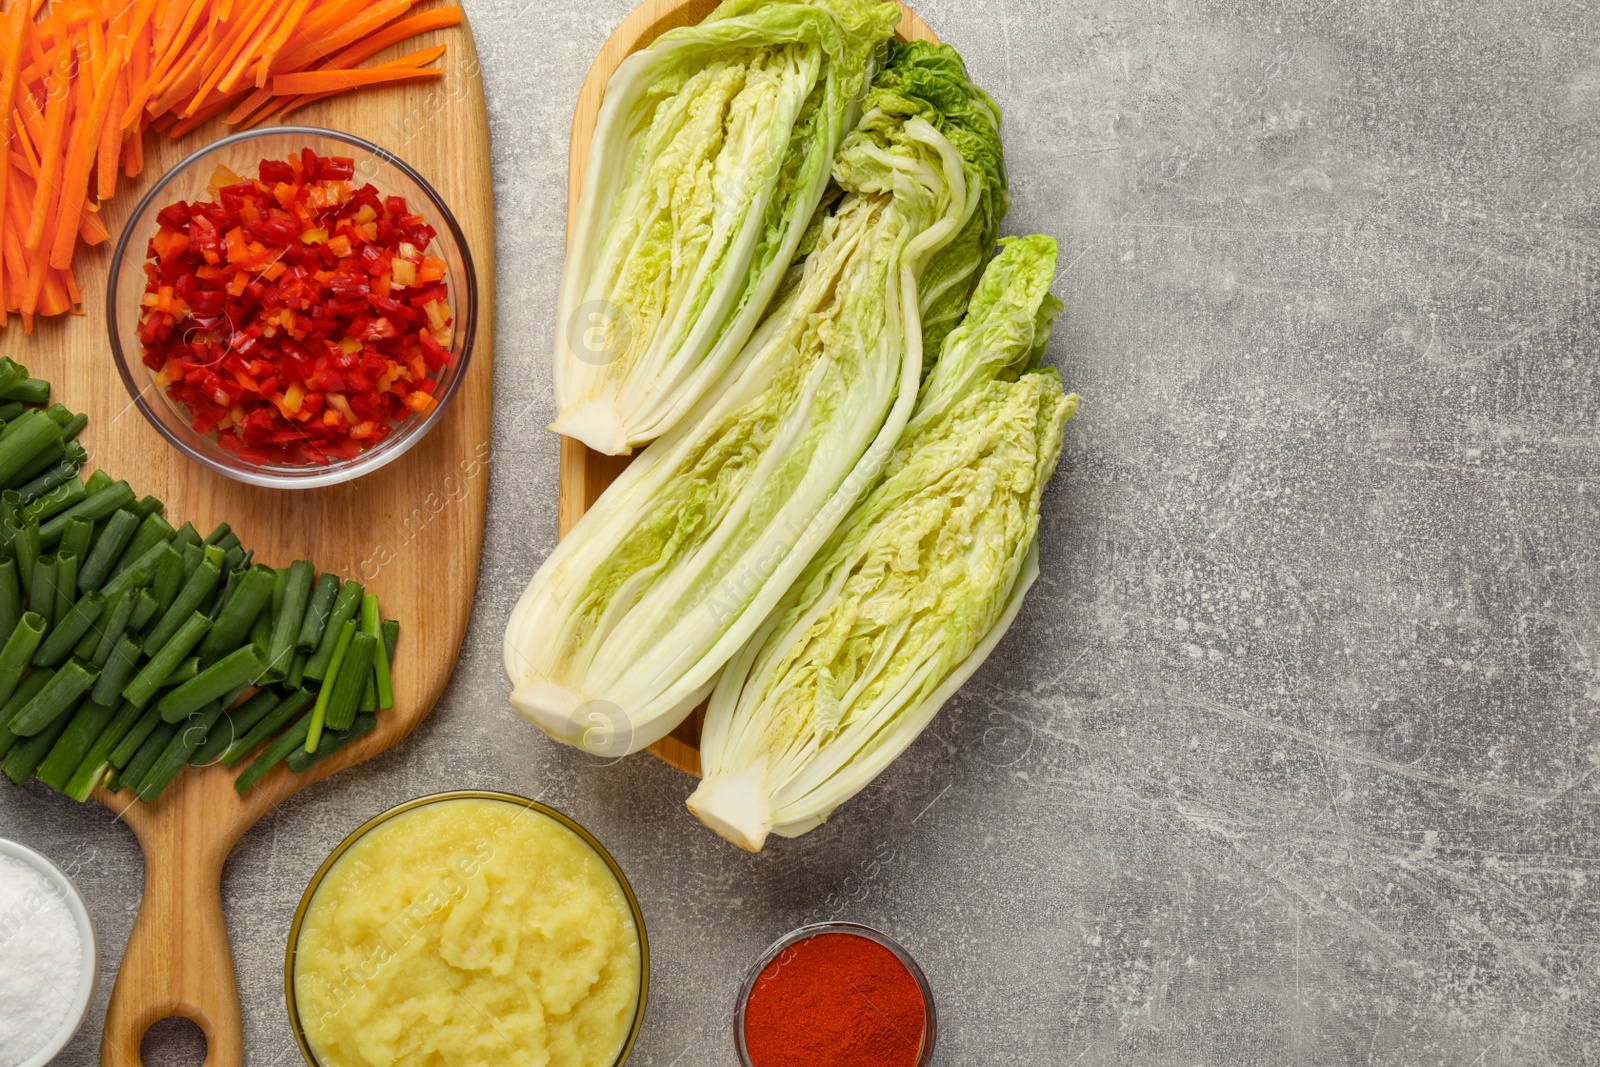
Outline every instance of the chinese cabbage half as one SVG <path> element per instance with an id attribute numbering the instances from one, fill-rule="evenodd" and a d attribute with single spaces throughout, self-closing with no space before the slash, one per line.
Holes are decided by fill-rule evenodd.
<path id="1" fill-rule="evenodd" d="M 944 269 L 944 256 L 976 217 L 993 221 L 981 239 L 992 245 L 1006 199 L 996 116 L 955 59 L 918 91 L 873 87 L 860 126 L 844 142 L 834 173 L 843 194 L 824 219 L 803 269 L 730 369 L 730 379 L 626 469 L 540 567 L 513 613 L 505 637 L 504 658 L 516 708 L 557 738 L 602 754 L 631 753 L 665 736 L 709 693 L 723 664 L 741 648 L 882 468 L 912 413 L 922 373 L 921 277 Z M 897 48 L 889 70 L 917 60 L 945 49 L 913 45 Z M 977 265 L 960 292 L 970 294 Z"/>
<path id="2" fill-rule="evenodd" d="M 728 664 L 713 694 L 700 742 L 704 778 L 687 805 L 720 836 L 756 851 L 770 832 L 793 837 L 819 825 L 834 808 L 864 787 L 919 735 L 940 707 L 989 655 L 1012 621 L 1037 573 L 1036 533 L 1041 493 L 1057 464 L 1065 423 L 1077 409 L 1077 396 L 1064 396 L 1055 370 L 1036 368 L 1060 305 L 1048 292 L 1058 258 L 1055 240 L 1038 235 L 1009 241 L 984 274 L 964 321 L 949 336 L 903 437 L 869 496 L 854 509 L 750 643 Z"/>
<path id="3" fill-rule="evenodd" d="M 622 63 L 605 89 L 562 281 L 554 366 L 557 417 L 551 428 L 602 452 L 620 455 L 665 433 L 732 364 L 775 292 L 825 191 L 835 150 L 856 119 L 879 47 L 891 36 L 898 14 L 895 5 L 867 0 L 729 0 L 699 25 L 672 30 Z"/>

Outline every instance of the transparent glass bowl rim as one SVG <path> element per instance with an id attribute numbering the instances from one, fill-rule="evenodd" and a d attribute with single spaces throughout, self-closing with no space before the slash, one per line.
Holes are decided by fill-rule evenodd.
<path id="1" fill-rule="evenodd" d="M 294 987 L 294 967 L 298 940 L 305 915 L 316 892 L 327 874 L 347 850 L 372 830 L 398 816 L 422 807 L 455 800 L 492 800 L 537 811 L 572 831 L 601 858 L 616 879 L 625 896 L 638 933 L 640 957 L 640 983 L 634 1017 L 618 1055 L 609 1067 L 623 1067 L 633 1050 L 644 1021 L 649 991 L 649 943 L 642 911 L 631 885 L 621 867 L 607 849 L 584 827 L 561 811 L 535 800 L 506 792 L 477 790 L 458 790 L 425 795 L 397 805 L 369 819 L 349 834 L 334 848 L 312 876 L 295 911 L 289 932 L 284 973 L 286 1004 L 292 1029 L 302 1056 L 309 1067 L 323 1067 L 311 1048 L 301 1023 Z"/>
<path id="2" fill-rule="evenodd" d="M 145 418 L 170 445 L 209 470 L 246 483 L 272 488 L 306 489 L 338 484 L 368 474 L 399 458 L 430 433 L 447 412 L 468 372 L 478 327 L 478 281 L 475 261 L 459 222 L 432 184 L 397 155 L 356 135 L 316 126 L 286 125 L 257 128 L 236 133 L 203 146 L 177 163 L 145 194 L 130 215 L 111 257 L 107 284 L 106 305 L 107 334 L 118 370 L 130 397 Z M 323 138 L 341 142 L 395 166 L 422 190 L 445 226 L 461 258 L 466 289 L 465 308 L 458 308 L 458 321 L 464 325 L 460 352 L 436 407 L 415 428 L 408 428 L 388 449 L 381 445 L 350 460 L 324 467 L 307 467 L 304 475 L 222 464 L 174 434 L 156 414 L 134 377 L 131 354 L 124 351 L 117 319 L 118 282 L 136 224 L 147 215 L 167 188 L 208 157 L 241 143 L 278 136 Z"/>
<path id="3" fill-rule="evenodd" d="M 734 1018 L 734 1038 L 740 1067 L 754 1067 L 746 1047 L 744 1029 L 746 1009 L 755 984 L 768 965 L 784 951 L 799 942 L 821 934 L 840 933 L 862 937 L 886 948 L 905 966 L 915 981 L 922 996 L 925 1009 L 925 1023 L 922 1046 L 917 1059 L 917 1067 L 923 1067 L 931 1061 L 937 1038 L 937 1014 L 933 993 L 924 973 L 910 953 L 890 936 L 872 927 L 854 922 L 830 921 L 804 925 L 784 935 L 767 948 L 749 968 L 738 993 Z"/>
<path id="4" fill-rule="evenodd" d="M 0 854 L 20 860 L 64 889 L 63 901 L 79 932 L 82 944 L 81 971 L 71 1005 L 58 1030 L 45 1044 L 20 1063 L 17 1067 L 43 1067 L 53 1061 L 80 1029 L 88 1013 L 97 984 L 98 968 L 98 950 L 97 935 L 81 892 L 69 876 L 47 857 L 32 848 L 10 839 L 0 838 Z"/>

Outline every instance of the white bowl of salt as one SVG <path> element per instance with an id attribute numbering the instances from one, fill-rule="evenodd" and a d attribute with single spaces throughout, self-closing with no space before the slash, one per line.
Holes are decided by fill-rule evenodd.
<path id="1" fill-rule="evenodd" d="M 67 875 L 41 854 L 14 842 L 0 838 L 0 1067 L 44 1067 L 66 1046 L 83 1022 L 93 995 L 97 973 L 97 948 L 94 930 L 81 896 Z"/>

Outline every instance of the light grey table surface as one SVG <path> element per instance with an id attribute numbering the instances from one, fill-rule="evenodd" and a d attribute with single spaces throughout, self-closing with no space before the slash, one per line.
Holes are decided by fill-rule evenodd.
<path id="1" fill-rule="evenodd" d="M 941 1065 L 1600 1064 L 1600 560 L 1600 366 L 1595 353 L 1600 124 L 1600 12 L 1565 0 L 1202 3 L 927 0 L 921 10 L 1002 104 L 1014 202 L 1005 230 L 1059 236 L 1065 313 L 1049 356 L 1085 400 L 1045 507 L 1041 579 L 1002 648 L 901 761 L 819 831 L 750 857 L 708 834 L 683 809 L 689 779 L 646 756 L 605 767 L 553 744 L 508 709 L 498 643 L 512 604 L 555 538 L 556 456 L 548 358 L 562 249 L 567 128 L 584 69 L 631 0 L 466 0 L 483 54 L 499 214 L 496 416 L 487 538 L 474 615 L 457 672 L 439 708 L 406 745 L 293 799 L 242 840 L 224 877 L 251 1065 L 297 1063 L 280 992 L 283 947 L 293 908 L 312 869 L 349 829 L 394 802 L 447 787 L 492 787 L 543 797 L 591 827 L 628 870 L 648 918 L 653 960 L 650 1011 L 633 1063 L 659 1067 L 733 1064 L 728 1011 L 743 968 L 768 941 L 805 920 L 836 916 L 881 925 L 917 954 L 939 998 Z M 132 836 L 96 806 L 79 808 L 35 786 L 0 795 L 0 829 L 74 868 L 103 939 L 102 985 L 89 1023 L 59 1062 L 94 1064 L 106 998 L 137 904 L 142 868 Z M 146 1043 L 151 1062 L 197 1062 L 180 1031 L 167 1027 Z"/>

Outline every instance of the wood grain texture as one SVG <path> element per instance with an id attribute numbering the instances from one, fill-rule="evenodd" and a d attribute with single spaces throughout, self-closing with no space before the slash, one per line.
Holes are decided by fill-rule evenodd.
<path id="1" fill-rule="evenodd" d="M 591 143 L 606 84 L 627 55 L 646 47 L 667 30 L 700 22 L 717 7 L 719 0 L 645 0 L 619 27 L 601 48 L 582 85 L 574 116 L 569 153 L 568 240 L 572 237 Z M 593 451 L 576 440 L 562 436 L 560 443 L 558 532 L 563 538 L 630 462 L 630 457 L 609 456 Z M 703 705 L 670 734 L 649 749 L 668 764 L 696 777 L 700 775 L 699 740 L 704 714 Z M 937 36 L 902 2 L 897 1 L 902 17 L 895 36 L 900 40 L 939 43 Z"/>
<path id="2" fill-rule="evenodd" d="M 87 315 L 44 322 L 30 338 L 14 325 L 0 334 L 0 350 L 55 384 L 55 397 L 91 416 L 84 439 L 95 465 L 166 501 L 168 518 L 193 521 L 202 531 L 226 519 L 260 562 L 282 566 L 300 557 L 365 584 L 402 628 L 394 674 L 396 705 L 374 732 L 303 775 L 278 767 L 242 799 L 233 790 L 234 768 L 189 770 L 152 806 L 100 791 L 96 797 L 130 824 L 147 860 L 144 895 L 106 1015 L 100 1059 L 106 1067 L 138 1067 L 141 1037 L 153 1022 L 176 1014 L 196 1022 L 208 1038 L 207 1067 L 237 1067 L 243 1054 L 237 987 L 220 894 L 221 869 L 234 844 L 264 813 L 293 793 L 401 741 L 433 707 L 453 670 L 472 606 L 481 552 L 488 481 L 493 370 L 494 226 L 487 118 L 471 30 L 465 25 L 407 42 L 399 51 L 446 43 L 445 77 L 436 83 L 369 90 L 320 102 L 290 116 L 289 123 L 330 127 L 365 137 L 414 166 L 452 207 L 467 237 L 480 285 L 475 350 L 460 392 L 442 422 L 404 457 L 351 484 L 308 491 L 255 488 L 212 474 L 175 452 L 130 403 L 106 344 L 104 297 L 110 245 L 80 253 L 77 264 Z M 108 228 L 117 235 L 144 191 L 181 158 L 228 131 L 215 122 L 178 141 L 153 135 L 147 142 L 147 170 L 105 207 Z"/>

